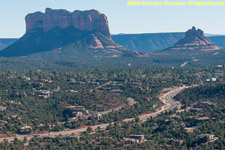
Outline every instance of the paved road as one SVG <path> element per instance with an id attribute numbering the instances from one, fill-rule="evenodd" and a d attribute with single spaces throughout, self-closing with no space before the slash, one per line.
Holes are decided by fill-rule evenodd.
<path id="1" fill-rule="evenodd" d="M 189 88 L 184 86 L 182 87 L 177 87 L 165 93 L 160 96 L 159 95 L 159 100 L 160 98 L 161 102 L 165 104 L 165 105 L 161 107 L 162 108 L 156 111 L 156 112 L 143 115 L 141 115 L 139 116 L 140 120 L 146 120 L 151 117 L 155 117 L 161 113 L 167 111 L 169 111 L 175 108 L 180 106 L 180 103 L 176 101 L 173 97 L 175 96 L 181 91 L 185 88 Z"/>
<path id="2" fill-rule="evenodd" d="M 177 87 L 161 95 L 159 98 L 165 105 L 161 107 L 162 108 L 156 111 L 157 112 L 147 114 L 139 115 L 140 120 L 145 120 L 151 117 L 154 117 L 163 112 L 171 110 L 180 105 L 179 102 L 176 101 L 172 98 L 178 93 L 185 88 L 189 88 L 187 87 Z M 29 139 L 37 135 L 41 137 L 51 136 L 64 135 L 71 135 L 72 133 L 77 134 L 84 132 L 87 130 L 88 126 L 84 127 L 83 127 L 76 129 L 72 129 L 72 130 L 56 132 L 51 132 L 51 134 L 47 133 L 41 134 L 23 135 L 16 135 L 16 137 L 5 138 L 1 138 L 0 141 L 1 142 L 5 139 L 10 141 L 17 137 L 19 139 L 24 139 L 24 137 L 27 137 Z M 105 129 L 109 124 L 110 123 L 107 123 L 103 124 L 91 126 L 88 127 L 90 127 L 94 130 L 98 128 L 99 126 L 101 129 Z M 135 119 L 133 118 L 129 118 L 127 119 L 122 120 L 124 121 L 130 121 Z"/>
<path id="3" fill-rule="evenodd" d="M 169 110 L 171 110 L 175 108 L 175 107 L 179 107 L 180 105 L 180 103 L 175 100 L 174 99 L 173 97 L 177 95 L 181 90 L 177 90 L 175 91 L 174 91 L 170 93 L 164 97 L 165 99 L 170 105 L 168 109 Z"/>

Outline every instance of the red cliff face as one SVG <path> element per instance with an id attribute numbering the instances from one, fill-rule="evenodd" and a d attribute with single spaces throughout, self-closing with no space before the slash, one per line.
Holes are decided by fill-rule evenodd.
<path id="1" fill-rule="evenodd" d="M 198 28 L 197 31 L 195 27 L 192 27 L 192 29 L 190 29 L 185 33 L 185 37 L 177 42 L 171 49 L 180 50 L 178 49 L 192 50 L 199 49 L 205 51 L 213 50 L 217 50 L 222 49 L 219 47 L 214 45 L 208 38 L 204 36 L 204 32 Z"/>
<path id="2" fill-rule="evenodd" d="M 26 32 L 27 32 L 34 28 L 43 28 L 43 31 L 46 32 L 56 27 L 65 28 L 72 26 L 76 28 L 77 29 L 84 31 L 98 31 L 110 39 L 111 39 L 111 37 L 108 25 L 107 17 L 96 10 L 80 11 L 77 10 L 73 12 L 68 12 L 70 11 L 59 9 L 61 10 L 55 10 L 48 8 L 47 8 L 44 13 L 40 12 L 36 12 L 31 14 L 28 14 L 25 19 L 26 19 Z"/>

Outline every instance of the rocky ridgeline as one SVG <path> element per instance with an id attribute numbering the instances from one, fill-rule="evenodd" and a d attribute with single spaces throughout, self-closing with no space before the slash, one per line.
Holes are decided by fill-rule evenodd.
<path id="1" fill-rule="evenodd" d="M 37 28 L 41 28 L 46 32 L 56 27 L 65 28 L 72 26 L 82 31 L 90 31 L 90 32 L 94 31 L 98 31 L 100 32 L 107 37 L 111 39 L 111 37 L 108 25 L 107 17 L 96 10 L 79 11 L 77 10 L 73 12 L 70 12 L 66 10 L 61 9 L 57 10 L 52 10 L 54 9 L 46 8 L 45 13 L 39 12 L 32 13 L 27 15 L 25 19 L 26 21 L 26 32 L 28 32 L 33 29 Z"/>
<path id="2" fill-rule="evenodd" d="M 219 47 L 214 45 L 208 38 L 204 36 L 204 32 L 198 28 L 197 31 L 195 27 L 192 27 L 192 29 L 190 29 L 185 33 L 185 37 L 177 42 L 178 43 L 175 43 L 173 47 L 169 49 L 178 50 L 196 50 L 196 49 L 204 51 L 218 50 L 222 48 Z"/>

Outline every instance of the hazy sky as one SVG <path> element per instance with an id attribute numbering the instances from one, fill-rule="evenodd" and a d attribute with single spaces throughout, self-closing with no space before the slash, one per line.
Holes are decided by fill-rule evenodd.
<path id="1" fill-rule="evenodd" d="M 21 37 L 25 32 L 25 19 L 26 14 L 31 13 L 36 11 L 40 11 L 44 12 L 45 8 L 49 7 L 55 9 L 66 9 L 70 11 L 78 10 L 82 10 L 95 9 L 105 14 L 108 18 L 110 30 L 112 34 L 125 33 L 145 33 L 168 32 L 183 32 L 190 28 L 194 25 L 198 28 L 203 29 L 207 33 L 221 34 L 225 34 L 225 6 L 156 6 L 127 6 L 127 0 L 0 0 L 0 18 L 1 22 L 0 31 L 0 38 L 6 38 Z M 170 0 L 173 1 L 183 1 L 181 0 Z M 151 0 L 146 0 L 147 3 Z M 221 2 L 222 0 L 216 0 Z M 161 0 L 154 0 L 159 1 Z M 205 1 L 207 0 L 200 0 Z"/>

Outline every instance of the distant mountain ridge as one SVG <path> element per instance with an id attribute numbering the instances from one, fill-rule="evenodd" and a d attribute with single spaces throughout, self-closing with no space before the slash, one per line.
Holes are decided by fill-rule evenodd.
<path id="1" fill-rule="evenodd" d="M 135 50 L 142 52 L 148 52 L 162 50 L 171 47 L 177 42 L 185 36 L 185 32 L 177 32 L 179 33 L 173 32 L 175 33 L 153 33 L 133 34 L 124 34 L 112 35 L 112 39 L 124 47 L 128 49 Z M 212 34 L 205 34 L 210 36 L 205 36 L 210 40 L 217 46 L 225 48 L 225 36 L 220 35 L 220 36 Z"/>
<path id="2" fill-rule="evenodd" d="M 0 51 L 5 48 L 17 41 L 19 39 L 13 38 L 0 38 Z"/>
<path id="3" fill-rule="evenodd" d="M 225 48 L 225 36 L 210 36 L 212 37 L 208 37 L 214 44 L 220 47 L 221 47 Z"/>
<path id="4" fill-rule="evenodd" d="M 124 47 L 133 50 L 135 50 L 143 52 L 148 52 L 152 51 L 161 50 L 172 46 L 180 39 L 184 37 L 184 33 L 180 32 L 176 33 L 155 33 L 137 34 L 126 34 L 112 35 L 112 39 Z"/>

